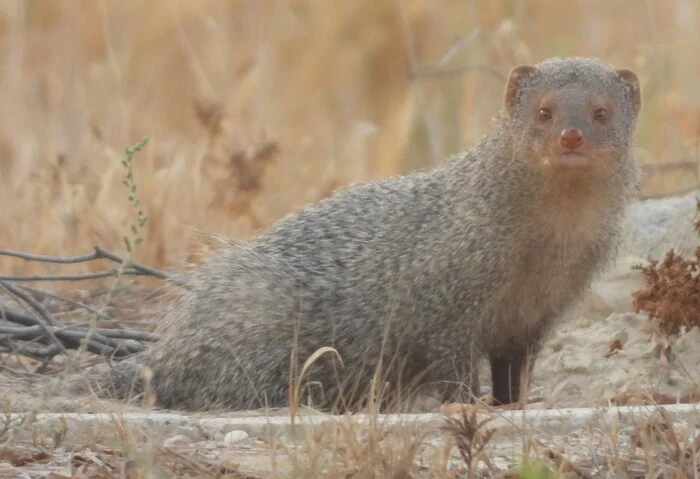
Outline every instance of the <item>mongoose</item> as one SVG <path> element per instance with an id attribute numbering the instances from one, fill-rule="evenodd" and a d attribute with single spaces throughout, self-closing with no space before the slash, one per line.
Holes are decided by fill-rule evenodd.
<path id="1" fill-rule="evenodd" d="M 637 75 L 630 70 L 615 70 L 595 58 L 557 58 L 513 68 L 506 83 L 503 106 L 489 133 L 475 145 L 436 168 L 345 187 L 326 198 L 285 217 L 246 244 L 233 243 L 186 274 L 188 287 L 162 316 L 164 338 L 138 357 L 121 362 L 98 379 L 105 394 L 125 398 L 144 389 L 136 374 L 140 364 L 151 369 L 150 385 L 160 408 L 197 410 L 287 406 L 294 391 L 319 410 L 357 411 L 373 393 L 392 408 L 414 391 L 430 387 L 444 402 L 459 400 L 458 393 L 469 392 L 468 401 L 480 395 L 477 361 L 487 357 L 491 367 L 493 401 L 503 404 L 519 401 L 522 377 L 527 377 L 545 337 L 574 301 L 581 297 L 597 273 L 616 255 L 625 208 L 639 189 L 639 173 L 630 149 L 642 99 Z M 319 352 L 300 378 L 303 362 Z"/>

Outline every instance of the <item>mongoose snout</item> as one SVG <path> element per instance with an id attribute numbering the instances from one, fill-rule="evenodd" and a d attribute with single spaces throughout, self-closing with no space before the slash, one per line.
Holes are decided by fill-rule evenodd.
<path id="1" fill-rule="evenodd" d="M 574 150 L 578 148 L 582 145 L 584 141 L 583 134 L 580 129 L 563 129 L 559 137 L 559 144 L 563 147 L 569 149 Z"/>

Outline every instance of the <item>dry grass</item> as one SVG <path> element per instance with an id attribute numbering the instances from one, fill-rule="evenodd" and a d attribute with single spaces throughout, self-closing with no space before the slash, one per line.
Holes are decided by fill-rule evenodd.
<path id="1" fill-rule="evenodd" d="M 446 421 L 444 426 L 416 426 L 408 422 L 389 426 L 380 420 L 359 425 L 350 417 L 325 421 L 315 426 L 275 435 L 254 435 L 240 442 L 227 443 L 221 428 L 149 424 L 148 420 L 126 420 L 120 412 L 112 412 L 108 422 L 63 420 L 48 421 L 27 416 L 0 417 L 0 424 L 7 424 L 0 433 L 0 473 L 20 478 L 22 472 L 35 476 L 50 471 L 53 478 L 82 477 L 203 477 L 261 479 L 335 478 L 450 479 L 470 477 L 522 479 L 620 477 L 638 478 L 647 477 L 697 478 L 700 474 L 700 441 L 692 418 L 686 421 L 676 419 L 660 405 L 651 414 L 610 421 L 594 415 L 584 427 L 566 432 L 527 431 L 514 423 L 492 421 L 466 411 Z"/>

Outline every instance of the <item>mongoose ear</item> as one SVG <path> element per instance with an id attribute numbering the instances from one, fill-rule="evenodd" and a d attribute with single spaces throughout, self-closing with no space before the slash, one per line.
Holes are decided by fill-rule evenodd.
<path id="1" fill-rule="evenodd" d="M 615 71 L 615 74 L 623 80 L 627 85 L 631 94 L 631 98 L 635 112 L 638 113 L 641 107 L 641 92 L 637 75 L 633 71 L 626 69 L 620 69 Z"/>
<path id="2" fill-rule="evenodd" d="M 536 74 L 536 67 L 529 65 L 520 65 L 515 67 L 511 70 L 505 91 L 504 98 L 504 103 L 506 111 L 511 114 L 517 103 L 518 97 L 518 93 L 522 86 L 522 81 L 526 78 Z"/>

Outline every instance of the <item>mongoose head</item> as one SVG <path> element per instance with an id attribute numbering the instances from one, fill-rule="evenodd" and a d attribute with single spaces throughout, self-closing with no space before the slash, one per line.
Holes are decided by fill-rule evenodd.
<path id="1" fill-rule="evenodd" d="M 554 58 L 535 65 L 519 65 L 511 71 L 504 95 L 505 111 L 510 120 L 515 150 L 540 167 L 548 170 L 580 173 L 605 170 L 613 166 L 614 162 L 629 161 L 627 154 L 641 105 L 641 94 L 637 75 L 628 69 L 615 70 L 596 59 L 580 58 Z"/>

